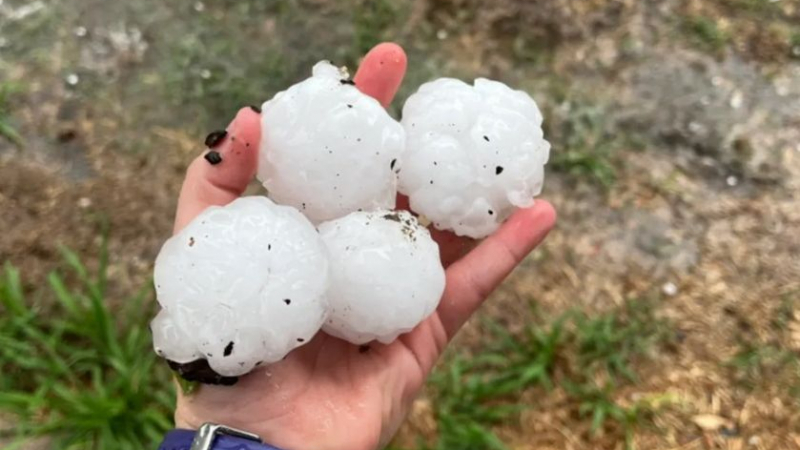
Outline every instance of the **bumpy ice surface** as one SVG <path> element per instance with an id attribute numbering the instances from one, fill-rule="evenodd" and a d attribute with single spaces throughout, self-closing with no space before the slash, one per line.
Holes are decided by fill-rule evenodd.
<path id="1" fill-rule="evenodd" d="M 294 348 L 310 340 L 319 329 L 327 312 L 328 260 L 324 245 L 312 224 L 293 208 L 276 205 L 266 197 L 243 197 L 224 207 L 210 207 L 180 232 L 165 243 L 155 263 L 155 279 L 157 298 L 163 309 L 151 324 L 156 352 L 168 359 L 182 364 L 205 357 L 213 370 L 226 377 L 246 374 L 258 364 L 278 361 Z"/>
<path id="2" fill-rule="evenodd" d="M 402 158 L 402 169 L 399 175 L 400 191 L 409 196 L 412 209 L 430 219 L 437 228 L 453 230 L 458 234 L 478 238 L 484 237 L 492 232 L 518 207 L 527 207 L 533 205 L 533 198 L 541 192 L 544 176 L 544 168 L 549 156 L 550 144 L 544 139 L 541 127 L 542 116 L 534 100 L 525 92 L 513 90 L 499 82 L 478 78 L 472 86 L 455 79 L 442 78 L 422 85 L 416 93 L 409 97 L 403 108 L 402 123 L 406 131 L 407 149 Z"/>
<path id="3" fill-rule="evenodd" d="M 375 211 L 354 213 L 340 219 L 324 223 L 318 229 L 329 251 L 331 264 L 331 283 L 328 293 L 330 301 L 330 313 L 323 327 L 324 332 L 356 344 L 362 344 L 376 339 L 386 344 L 413 328 L 436 309 L 445 286 L 445 275 L 440 261 L 438 247 L 426 229 L 408 212 Z"/>
<path id="4" fill-rule="evenodd" d="M 258 177 L 268 190 L 268 195 L 278 203 L 294 206 L 315 223 L 341 217 L 353 211 L 395 207 L 396 177 L 393 170 L 404 147 L 404 132 L 402 126 L 388 115 L 378 101 L 361 92 L 349 81 L 345 72 L 324 61 L 315 65 L 311 77 L 277 94 L 262 106 L 262 137 L 259 159 Z"/>

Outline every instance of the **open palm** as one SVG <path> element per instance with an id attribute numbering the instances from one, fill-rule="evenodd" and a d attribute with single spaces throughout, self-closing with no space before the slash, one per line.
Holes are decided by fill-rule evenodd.
<path id="1" fill-rule="evenodd" d="M 373 343 L 367 346 L 356 346 L 321 333 L 306 345 L 292 352 L 281 362 L 256 370 L 231 387 L 204 386 L 190 396 L 179 395 L 175 424 L 184 428 L 195 428 L 205 422 L 216 422 L 258 434 L 268 443 L 287 450 L 316 449 L 372 450 L 386 443 L 396 431 L 436 361 L 451 338 L 488 295 L 532 249 L 542 241 L 555 222 L 555 211 L 546 201 L 538 201 L 533 207 L 516 211 L 492 236 L 479 243 L 434 230 L 432 234 L 439 244 L 443 262 L 447 268 L 445 291 L 437 311 L 416 328 L 389 345 Z M 260 118 L 256 109 L 242 109 L 228 128 L 228 136 L 216 150 L 223 162 L 211 165 L 202 155 L 190 165 L 180 196 L 175 227 L 178 231 L 208 206 L 226 204 L 240 196 L 253 176 L 257 165 L 257 150 L 260 137 Z M 388 106 L 405 75 L 406 59 L 403 49 L 393 44 L 380 44 L 366 55 L 355 77 L 356 87 Z M 408 204 L 400 197 L 398 208 Z"/>

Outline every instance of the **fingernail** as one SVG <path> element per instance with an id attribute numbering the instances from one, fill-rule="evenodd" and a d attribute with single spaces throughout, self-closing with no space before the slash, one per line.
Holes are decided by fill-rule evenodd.
<path id="1" fill-rule="evenodd" d="M 217 130 L 213 131 L 207 135 L 204 142 L 207 148 L 215 148 L 225 138 L 227 134 L 227 130 Z"/>
<path id="2" fill-rule="evenodd" d="M 205 154 L 204 157 L 211 165 L 216 165 L 222 162 L 222 158 L 219 152 L 215 151 L 212 150 Z"/>

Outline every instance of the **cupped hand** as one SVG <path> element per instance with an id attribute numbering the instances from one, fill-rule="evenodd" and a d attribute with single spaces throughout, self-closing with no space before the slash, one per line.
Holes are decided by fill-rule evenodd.
<path id="1" fill-rule="evenodd" d="M 555 211 L 547 201 L 538 200 L 533 207 L 516 211 L 495 233 L 479 243 L 444 232 L 433 230 L 446 269 L 446 288 L 437 311 L 412 331 L 389 345 L 372 343 L 367 346 L 356 346 L 320 332 L 312 341 L 289 354 L 283 361 L 255 370 L 230 387 L 204 385 L 191 395 L 179 394 L 175 420 L 179 428 L 195 428 L 206 422 L 220 423 L 259 434 L 266 443 L 288 450 L 325 449 L 371 450 L 386 444 L 397 430 L 437 359 L 457 331 L 482 302 L 530 251 L 541 242 L 555 223 Z M 243 108 L 229 126 L 227 135 L 215 150 L 220 158 L 201 155 L 190 165 L 180 195 L 175 226 L 177 232 L 209 205 L 226 205 L 240 196 L 255 173 L 260 132 L 260 116 L 257 108 Z M 398 45 L 385 43 L 377 46 L 366 55 L 355 77 L 356 87 L 388 106 L 400 86 L 406 67 L 406 56 Z M 398 207 L 407 207 L 406 199 L 398 198 Z"/>

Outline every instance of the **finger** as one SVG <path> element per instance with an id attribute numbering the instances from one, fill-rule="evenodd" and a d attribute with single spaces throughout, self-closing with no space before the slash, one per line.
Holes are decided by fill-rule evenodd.
<path id="1" fill-rule="evenodd" d="M 257 166 L 258 145 L 260 140 L 260 114 L 253 108 L 243 108 L 227 129 L 227 135 L 210 151 L 199 157 L 189 166 L 178 202 L 174 231 L 179 231 L 205 209 L 210 206 L 227 204 L 239 197 L 255 174 Z M 355 77 L 355 82 L 361 91 L 377 99 L 385 106 L 389 104 L 396 93 L 405 73 L 406 65 L 405 53 L 397 44 L 385 43 L 374 47 L 365 57 Z M 216 152 L 222 161 L 213 165 L 214 158 L 208 159 L 212 150 Z"/>
<path id="2" fill-rule="evenodd" d="M 450 231 L 437 230 L 431 226 L 430 230 L 432 238 L 436 241 L 439 247 L 440 258 L 444 267 L 448 268 L 455 262 L 463 257 L 479 244 L 479 241 L 468 237 L 459 236 Z"/>
<path id="3" fill-rule="evenodd" d="M 175 233 L 190 222 L 207 207 L 215 205 L 226 205 L 241 195 L 254 175 L 257 167 L 257 158 L 261 132 L 260 115 L 256 108 L 249 107 L 241 109 L 228 127 L 225 134 L 218 133 L 216 141 L 211 135 L 206 139 L 210 147 L 204 154 L 196 158 L 189 166 L 179 197 L 174 228 Z"/>
<path id="4" fill-rule="evenodd" d="M 556 214 L 551 204 L 543 200 L 538 200 L 533 207 L 518 210 L 492 235 L 486 239 L 464 257 L 452 264 L 448 270 L 445 291 L 437 312 L 447 335 L 450 339 L 483 301 L 527 255 L 543 240 L 555 224 Z"/>
<path id="5" fill-rule="evenodd" d="M 404 210 L 408 211 L 412 213 L 416 216 L 416 214 L 410 208 L 410 203 L 409 198 L 405 195 L 398 193 L 396 199 L 396 210 Z"/>
<path id="6" fill-rule="evenodd" d="M 392 43 L 381 43 L 370 50 L 363 59 L 354 78 L 356 85 L 360 91 L 378 100 L 384 107 L 388 107 L 398 90 L 406 72 L 407 60 L 405 53 L 399 45 Z"/>

